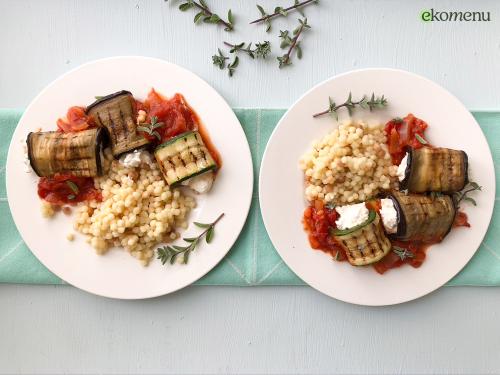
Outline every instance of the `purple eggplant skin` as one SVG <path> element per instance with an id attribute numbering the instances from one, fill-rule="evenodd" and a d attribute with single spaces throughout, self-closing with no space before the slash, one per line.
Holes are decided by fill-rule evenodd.
<path id="1" fill-rule="evenodd" d="M 105 165 L 105 160 L 101 160 L 101 156 L 109 142 L 108 132 L 105 128 L 95 128 L 73 133 L 63 133 L 58 131 L 40 132 L 30 132 L 26 140 L 27 144 L 28 157 L 32 168 L 38 177 L 49 177 L 59 173 L 70 173 L 76 176 L 89 177 L 100 176 L 107 172 Z"/>
<path id="2" fill-rule="evenodd" d="M 423 147 L 419 149 L 407 149 L 408 156 L 404 179 L 400 183 L 400 190 L 407 190 L 413 193 L 438 192 L 446 193 L 450 194 L 461 190 L 466 186 L 469 181 L 468 174 L 468 156 L 464 151 L 441 148 Z M 438 163 L 443 163 L 442 156 L 444 154 L 450 155 L 449 162 L 453 161 L 460 163 L 458 176 L 451 168 L 445 168 Z M 427 153 L 427 157 L 421 157 L 421 153 Z M 443 179 L 443 175 L 448 178 Z"/>
<path id="3" fill-rule="evenodd" d="M 149 145 L 150 141 L 143 136 L 137 129 L 136 118 L 136 109 L 135 100 L 129 91 L 123 90 L 100 98 L 86 108 L 86 113 L 91 116 L 99 127 L 104 127 L 108 130 L 113 156 L 117 159 L 123 154 Z"/>
<path id="4" fill-rule="evenodd" d="M 400 192 L 393 192 L 389 197 L 393 202 L 396 210 L 398 223 L 396 233 L 390 236 L 394 239 L 406 241 L 417 241 L 427 243 L 431 243 L 440 242 L 450 231 L 453 226 L 457 210 L 456 203 L 453 198 L 448 195 L 435 196 L 419 194 L 407 194 Z"/>
<path id="5" fill-rule="evenodd" d="M 122 90 L 105 96 L 100 97 L 93 102 L 93 103 L 86 107 L 86 114 L 88 115 L 91 110 L 96 106 L 101 104 L 107 101 L 115 98 L 122 95 L 128 95 L 132 96 L 132 93 L 126 90 Z"/>

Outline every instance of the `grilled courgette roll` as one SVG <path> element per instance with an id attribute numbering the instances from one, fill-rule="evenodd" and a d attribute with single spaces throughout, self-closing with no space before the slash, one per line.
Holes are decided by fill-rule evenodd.
<path id="1" fill-rule="evenodd" d="M 441 241 L 448 234 L 452 227 L 456 213 L 456 208 L 452 198 L 448 195 L 432 196 L 434 195 L 406 194 L 395 191 L 388 197 L 393 201 L 397 214 L 397 230 L 393 237 L 399 240 L 412 241 L 418 241 L 430 243 Z"/>
<path id="2" fill-rule="evenodd" d="M 41 132 L 32 132 L 28 134 L 27 140 L 28 156 L 32 167 L 36 174 L 41 177 L 45 177 L 52 176 L 57 173 L 69 173 L 76 176 L 83 177 L 93 177 L 101 175 L 109 170 L 110 161 L 106 160 L 104 149 L 108 142 L 108 137 L 105 129 L 95 128 L 77 132 L 65 133 L 59 131 Z"/>
<path id="3" fill-rule="evenodd" d="M 467 154 L 463 151 L 444 148 L 423 147 L 418 149 L 411 149 L 403 160 L 399 168 L 401 181 L 400 188 L 413 193 L 435 192 L 452 193 L 462 190 L 468 182 L 468 159 Z"/>
<path id="4" fill-rule="evenodd" d="M 181 134 L 165 142 L 157 147 L 154 153 L 161 170 L 168 185 L 174 187 L 182 184 L 186 184 L 194 178 L 206 174 L 213 180 L 215 174 L 211 173 L 217 169 L 217 165 L 204 143 L 199 131 L 189 131 Z M 197 189 L 198 192 L 204 192 Z"/>
<path id="5" fill-rule="evenodd" d="M 356 266 L 362 266 L 374 263 L 382 259 L 390 251 L 392 246 L 390 241 L 386 236 L 381 225 L 379 216 L 376 211 L 370 210 L 368 218 L 365 222 L 350 229 L 336 230 L 333 233 L 335 239 L 342 247 L 350 264 Z"/>
<path id="6" fill-rule="evenodd" d="M 141 147 L 149 143 L 149 141 L 137 132 L 135 102 L 131 93 L 127 91 L 120 91 L 113 94 L 102 97 L 87 107 L 86 113 L 92 117 L 98 126 L 106 128 L 109 132 L 113 156 L 118 157 L 122 154 Z"/>

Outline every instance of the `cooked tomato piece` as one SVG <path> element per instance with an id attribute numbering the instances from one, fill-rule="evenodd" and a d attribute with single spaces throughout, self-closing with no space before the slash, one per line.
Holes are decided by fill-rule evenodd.
<path id="1" fill-rule="evenodd" d="M 321 250 L 331 254 L 337 261 L 342 261 L 347 259 L 343 250 L 330 232 L 337 227 L 335 223 L 337 219 L 338 215 L 334 208 L 330 208 L 324 205 L 323 201 L 317 199 L 313 204 L 305 209 L 303 219 L 304 228 L 308 234 L 309 243 L 313 249 Z"/>
<path id="2" fill-rule="evenodd" d="M 404 157 L 407 147 L 410 147 L 418 149 L 424 146 L 424 142 L 426 142 L 424 133 L 428 126 L 426 122 L 416 117 L 410 113 L 403 119 L 394 119 L 388 122 L 385 127 L 388 149 L 392 159 L 393 164 L 398 165 Z"/>
<path id="3" fill-rule="evenodd" d="M 75 132 L 85 130 L 96 126 L 91 116 L 86 115 L 85 110 L 83 107 L 74 106 L 69 108 L 66 115 L 66 119 L 61 119 L 61 118 L 57 120 L 57 125 L 59 129 L 64 132 Z"/>
<path id="4" fill-rule="evenodd" d="M 95 188 L 93 178 L 87 177 L 77 177 L 70 174 L 61 174 L 51 177 L 40 177 L 38 184 L 38 193 L 39 197 L 46 201 L 56 205 L 73 204 L 84 201 L 96 200 L 101 202 L 102 198 L 100 191 Z"/>
<path id="5" fill-rule="evenodd" d="M 161 137 L 161 142 L 169 139 L 179 134 L 192 130 L 197 129 L 199 124 L 199 120 L 193 110 L 189 107 L 184 98 L 181 94 L 175 94 L 172 98 L 168 99 L 163 97 L 153 89 L 152 89 L 143 105 L 148 115 L 148 120 L 149 122 L 154 115 L 158 118 L 158 122 L 163 122 L 164 125 L 157 130 Z"/>
<path id="6" fill-rule="evenodd" d="M 461 211 L 458 211 L 453 224 L 454 227 L 462 227 L 460 226 L 466 227 L 470 227 L 470 225 L 468 222 L 468 218 L 465 212 Z"/>

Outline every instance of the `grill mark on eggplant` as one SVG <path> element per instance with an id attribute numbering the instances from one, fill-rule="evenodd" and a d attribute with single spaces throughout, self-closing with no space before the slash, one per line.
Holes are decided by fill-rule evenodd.
<path id="1" fill-rule="evenodd" d="M 403 189 L 405 188 L 414 193 L 422 193 L 431 191 L 447 193 L 451 193 L 462 190 L 468 179 L 468 165 L 467 156 L 465 151 L 440 148 L 423 147 L 419 149 L 412 149 L 409 154 L 410 171 L 406 175 L 400 185 Z"/>
<path id="2" fill-rule="evenodd" d="M 100 158 L 97 151 L 101 149 L 102 145 L 105 140 L 104 136 L 100 129 L 94 128 L 75 133 L 49 132 L 30 133 L 27 140 L 30 162 L 38 176 L 51 176 L 57 173 L 71 173 L 77 176 L 92 177 L 102 174 L 103 170 Z"/>

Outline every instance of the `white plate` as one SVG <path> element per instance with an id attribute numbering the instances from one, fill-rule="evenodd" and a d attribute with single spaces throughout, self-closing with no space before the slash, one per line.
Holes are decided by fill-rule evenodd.
<path id="1" fill-rule="evenodd" d="M 253 185 L 252 161 L 248 144 L 240 123 L 231 109 L 221 96 L 204 81 L 184 68 L 158 59 L 139 57 L 116 57 L 88 63 L 62 76 L 42 91 L 27 108 L 16 129 L 9 150 L 7 164 L 7 191 L 9 204 L 14 220 L 23 239 L 34 254 L 48 269 L 67 282 L 86 291 L 103 296 L 127 299 L 149 298 L 170 293 L 191 284 L 212 269 L 227 253 L 239 235 L 247 216 L 251 200 Z M 217 225 L 213 242 L 209 245 L 201 244 L 190 258 L 188 265 L 163 266 L 156 258 L 148 267 L 144 267 L 126 252 L 113 249 L 104 256 L 98 256 L 81 235 L 74 242 L 68 242 L 66 235 L 72 231 L 72 220 L 61 214 L 50 220 L 42 218 L 39 207 L 40 202 L 36 192 L 36 175 L 23 172 L 23 156 L 20 140 L 40 126 L 45 130 L 56 129 L 56 119 L 64 115 L 68 107 L 75 105 L 87 105 L 94 101 L 94 96 L 107 94 L 124 89 L 131 91 L 136 98 L 144 98 L 152 87 L 169 98 L 176 92 L 182 93 L 188 102 L 196 111 L 221 155 L 223 164 L 213 188 L 209 194 L 197 197 L 198 207 L 189 217 L 189 221 L 210 222 L 223 212 L 225 216 Z M 191 224 L 186 234 L 198 232 Z"/>
<path id="2" fill-rule="evenodd" d="M 487 142 L 475 119 L 457 99 L 441 87 L 425 78 L 403 71 L 388 69 L 368 69 L 347 73 L 330 79 L 316 86 L 301 97 L 285 114 L 273 132 L 265 151 L 260 171 L 259 194 L 261 209 L 265 225 L 273 244 L 288 266 L 304 281 L 321 292 L 340 300 L 363 305 L 390 305 L 412 300 L 434 291 L 448 281 L 464 267 L 479 246 L 486 232 L 493 210 L 495 189 L 494 166 Z M 427 259 L 419 269 L 406 266 L 391 270 L 382 276 L 378 274 L 371 268 L 358 268 L 350 266 L 347 262 L 335 263 L 326 254 L 311 249 L 301 223 L 305 202 L 303 196 L 303 173 L 299 170 L 298 163 L 300 156 L 309 149 L 313 140 L 320 138 L 338 125 L 330 116 L 313 119 L 312 114 L 322 111 L 328 106 L 328 95 L 341 104 L 351 90 L 354 99 L 361 95 L 374 93 L 383 94 L 389 99 L 389 108 L 372 112 L 356 111 L 355 118 L 362 118 L 371 122 L 385 122 L 396 116 L 402 117 L 410 112 L 430 124 L 427 133 L 431 143 L 444 147 L 466 150 L 469 158 L 471 178 L 483 186 L 483 191 L 474 195 L 478 207 L 464 205 L 472 227 L 455 229 L 441 244 L 432 246 L 427 253 Z M 347 119 L 346 111 L 341 110 L 340 120 Z"/>

